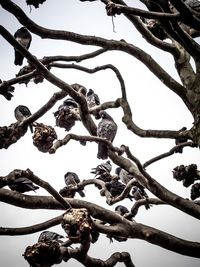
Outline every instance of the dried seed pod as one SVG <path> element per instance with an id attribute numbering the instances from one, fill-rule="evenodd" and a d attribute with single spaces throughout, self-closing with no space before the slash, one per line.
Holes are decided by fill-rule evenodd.
<path id="1" fill-rule="evenodd" d="M 34 134 L 32 138 L 33 138 L 33 144 L 37 147 L 39 151 L 44 152 L 44 153 L 50 151 L 48 150 L 52 147 L 53 143 L 54 140 L 57 139 L 57 135 L 53 127 L 52 126 L 48 126 L 41 123 L 39 124 L 37 124 L 37 126 L 35 128 Z"/>
<path id="2" fill-rule="evenodd" d="M 187 166 L 182 165 L 178 166 L 173 169 L 173 178 L 174 178 L 178 181 L 183 181 L 183 186 L 187 187 L 194 183 L 195 180 L 199 179 L 197 171 L 197 165 L 195 164 L 191 164 Z"/>
<path id="3" fill-rule="evenodd" d="M 83 208 L 79 208 L 81 209 L 71 209 L 66 212 L 63 217 L 61 224 L 63 228 L 67 234 L 69 239 L 74 243 L 82 243 L 85 241 L 91 241 L 92 237 L 92 233 L 93 223 L 91 218 L 88 213 L 87 209 Z"/>
<path id="4" fill-rule="evenodd" d="M 15 122 L 17 123 L 14 123 L 9 126 L 4 126 L 0 127 L 0 149 L 4 148 L 5 149 L 6 149 L 11 145 L 16 142 L 23 136 L 24 136 L 27 131 L 28 127 L 29 126 L 22 126 L 24 127 L 19 126 L 19 122 Z"/>
<path id="5" fill-rule="evenodd" d="M 73 108 L 73 109 L 66 107 L 62 109 L 61 109 L 56 117 L 56 126 L 63 128 L 67 131 L 71 130 L 71 129 L 75 124 L 76 121 L 79 120 L 79 112 L 78 108 Z"/>
<path id="6" fill-rule="evenodd" d="M 31 267 L 35 267 L 44 266 L 49 267 L 55 264 L 58 264 L 62 262 L 62 258 L 61 254 L 60 247 L 59 243 L 56 241 L 47 241 L 45 242 L 39 242 L 31 246 L 28 246 L 25 251 L 23 255 L 25 259 L 26 260 L 27 260 Z"/>

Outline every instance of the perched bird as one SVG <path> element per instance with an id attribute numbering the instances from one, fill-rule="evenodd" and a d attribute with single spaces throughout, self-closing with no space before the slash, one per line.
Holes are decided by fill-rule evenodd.
<path id="1" fill-rule="evenodd" d="M 39 190 L 39 187 L 33 184 L 32 181 L 27 178 L 19 177 L 21 178 L 16 178 L 15 180 L 8 184 L 9 188 L 13 191 L 18 191 L 16 192 L 22 193 L 30 191 L 34 191 L 35 192 L 38 188 Z"/>
<path id="2" fill-rule="evenodd" d="M 64 100 L 62 105 L 59 106 L 57 111 L 55 113 L 54 111 L 54 116 L 56 119 L 56 126 L 58 126 L 65 129 L 67 131 L 71 130 L 71 128 L 76 124 L 74 123 L 78 120 L 80 120 L 79 113 L 78 105 L 74 99 L 72 98 L 68 98 Z"/>
<path id="3" fill-rule="evenodd" d="M 175 144 L 178 145 L 182 143 L 187 142 L 187 138 L 185 137 L 179 137 L 175 139 Z M 175 153 L 182 153 L 183 151 L 183 147 L 178 147 L 177 149 L 176 147 Z M 188 128 L 184 127 L 180 129 L 180 132 L 187 130 L 187 129 Z"/>
<path id="4" fill-rule="evenodd" d="M 126 184 L 131 180 L 134 178 L 135 179 L 133 175 L 129 173 L 124 169 L 120 167 L 117 167 L 115 170 L 115 174 L 117 174 L 122 182 L 125 184 Z"/>
<path id="5" fill-rule="evenodd" d="M 98 96 L 95 92 L 94 94 L 94 91 L 91 89 L 90 88 L 86 96 L 86 100 L 88 105 L 88 108 L 90 108 L 94 107 L 98 105 L 100 105 L 100 101 Z M 95 117 L 95 119 L 99 119 L 102 117 L 99 114 L 98 110 L 97 112 L 93 112 L 93 113 Z"/>
<path id="6" fill-rule="evenodd" d="M 148 209 L 150 208 L 150 205 L 148 203 L 148 196 L 145 191 L 143 188 L 143 190 L 140 188 L 136 186 L 135 185 L 132 189 L 132 192 L 131 192 L 133 196 L 133 197 L 137 202 L 137 200 L 146 199 L 147 203 L 145 204 L 145 208 Z"/>
<path id="7" fill-rule="evenodd" d="M 114 179 L 109 182 L 106 182 L 105 185 L 106 189 L 108 190 L 113 197 L 117 197 L 118 196 L 122 193 L 125 188 L 125 185 L 119 181 Z M 126 197 L 129 198 L 132 202 L 132 198 L 133 198 L 130 194 Z"/>
<path id="8" fill-rule="evenodd" d="M 26 27 L 22 27 L 16 31 L 14 35 L 15 39 L 25 48 L 28 50 L 30 46 L 32 38 L 31 34 L 30 33 L 27 29 Z M 15 65 L 19 65 L 21 66 L 23 62 L 24 57 L 19 51 L 15 49 L 15 58 L 14 63 Z"/>
<path id="9" fill-rule="evenodd" d="M 63 236 L 51 231 L 43 231 L 40 235 L 38 239 L 38 242 L 53 241 L 53 240 L 60 241 L 60 239 L 64 238 L 64 236 Z"/>
<path id="10" fill-rule="evenodd" d="M 8 86 L 6 82 L 2 82 L 1 78 L 0 81 L 0 88 L 1 86 L 0 94 L 4 96 L 6 99 L 10 101 L 13 96 L 13 93 L 15 89 L 13 86 Z"/>
<path id="11" fill-rule="evenodd" d="M 95 174 L 95 176 L 96 178 L 101 180 L 105 182 L 107 182 L 111 180 L 111 176 L 110 173 L 112 169 L 112 166 L 109 160 L 105 162 L 100 163 L 102 164 L 97 165 L 97 167 L 96 168 L 92 168 L 91 173 Z"/>
<path id="12" fill-rule="evenodd" d="M 97 127 L 97 136 L 105 139 L 112 142 L 114 140 L 117 130 L 117 125 L 109 114 L 103 110 L 99 112 L 99 116 L 100 115 L 102 119 L 99 123 Z M 108 155 L 108 148 L 106 144 L 104 143 L 99 142 L 98 147 L 98 149 L 97 158 L 102 159 L 107 159 Z"/>
<path id="13" fill-rule="evenodd" d="M 15 118 L 20 122 L 29 117 L 32 115 L 28 107 L 27 107 L 23 105 L 20 105 L 16 107 L 14 111 Z M 33 125 L 31 124 L 29 124 L 29 127 L 31 131 L 32 134 L 33 132 Z"/>
<path id="14" fill-rule="evenodd" d="M 137 181 L 135 177 L 124 169 L 120 167 L 117 167 L 115 170 L 115 172 L 119 177 L 121 181 L 125 184 L 129 184 L 127 183 L 130 182 L 132 180 L 133 187 L 134 186 L 136 186 L 142 190 L 144 190 L 144 187 Z"/>
<path id="15" fill-rule="evenodd" d="M 122 205 L 119 205 L 115 207 L 115 212 L 120 215 L 123 216 L 127 213 L 129 213 L 129 211 L 126 207 Z"/>
<path id="16" fill-rule="evenodd" d="M 66 186 L 76 186 L 79 182 L 80 184 L 80 180 L 77 174 L 73 172 L 67 172 L 64 177 L 65 182 Z M 85 197 L 85 192 L 84 194 L 83 190 L 79 189 L 75 190 L 78 192 L 81 197 Z"/>

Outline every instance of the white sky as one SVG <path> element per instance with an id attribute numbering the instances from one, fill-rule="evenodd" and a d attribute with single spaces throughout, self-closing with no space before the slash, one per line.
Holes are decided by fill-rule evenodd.
<path id="1" fill-rule="evenodd" d="M 140 127 L 146 129 L 160 129 L 177 130 L 184 126 L 191 128 L 193 122 L 192 117 L 180 99 L 160 82 L 142 63 L 126 54 L 121 52 L 109 52 L 94 59 L 79 63 L 90 68 L 111 63 L 118 67 L 125 81 L 127 92 L 132 109 L 134 122 Z M 105 38 L 118 40 L 123 39 L 145 50 L 167 70 L 175 79 L 179 80 L 175 70 L 173 61 L 170 56 L 147 44 L 126 19 L 121 16 L 114 18 L 116 34 L 113 30 L 111 17 L 106 16 L 104 5 L 98 1 L 94 3 L 82 3 L 77 0 L 71 1 L 60 0 L 56 1 L 51 0 L 47 1 L 38 9 L 33 8 L 31 13 L 24 1 L 16 0 L 15 3 L 20 5 L 29 17 L 44 27 L 67 30 L 83 34 L 101 36 Z M 94 177 L 90 173 L 91 169 L 101 162 L 96 157 L 98 145 L 89 143 L 85 148 L 74 141 L 59 149 L 54 155 L 40 153 L 33 145 L 31 135 L 29 131 L 23 138 L 6 150 L 0 150 L 1 171 L 0 176 L 6 175 L 15 168 L 22 169 L 29 168 L 39 177 L 47 181 L 58 190 L 64 186 L 64 174 L 68 171 L 75 171 L 79 176 L 81 180 Z M 116 251 L 130 251 L 135 267 L 165 267 L 169 266 L 184 267 L 189 266 L 196 267 L 200 265 L 199 259 L 189 258 L 163 249 L 140 240 L 131 240 L 125 243 L 114 242 L 110 244 L 108 239 L 102 236 L 98 242 L 92 246 L 89 254 L 105 259 Z M 136 221 L 149 225 L 186 239 L 194 241 L 200 241 L 199 225 L 197 220 L 171 207 L 162 206 L 151 208 L 148 212 L 142 207 L 136 217 Z M 27 105 L 33 113 L 45 104 L 57 89 L 47 81 L 41 84 L 29 83 L 27 87 L 23 85 L 16 85 L 13 100 L 7 101 L 0 95 L 0 105 L 1 111 L 0 126 L 9 125 L 15 121 L 13 110 L 20 104 Z M 144 139 L 140 138 L 129 132 L 121 121 L 122 110 L 112 110 L 108 111 L 117 122 L 119 130 L 113 144 L 118 146 L 122 144 L 129 145 L 132 152 L 142 163 L 157 155 L 166 152 L 174 146 L 174 140 Z M 82 84 L 87 88 L 93 88 L 99 95 L 101 102 L 114 100 L 120 96 L 120 89 L 118 81 L 113 73 L 109 70 L 93 74 L 89 74 L 73 70 L 64 70 L 56 69 L 52 72 L 69 84 L 76 83 Z M 183 154 L 176 154 L 148 167 L 147 171 L 160 183 L 173 192 L 188 198 L 190 194 L 189 189 L 183 188 L 181 183 L 176 182 L 172 177 L 172 169 L 178 165 L 196 163 L 199 169 L 199 153 L 198 149 L 185 148 Z M 0 202 L 1 217 L 0 226 L 18 227 L 32 225 L 62 213 L 58 211 L 24 210 Z M 22 256 L 26 246 L 36 243 L 39 233 L 30 236 L 8 237 L 1 237 L 0 253 L 1 267 L 13 266 L 18 267 L 29 266 Z M 51 55 L 80 55 L 98 49 L 63 41 L 43 40 L 33 34 L 30 52 L 39 58 Z M 0 79 L 5 80 L 13 78 L 20 68 L 14 65 L 14 49 L 0 36 L 1 63 L 0 68 Z M 15 18 L 1 8 L 0 13 L 0 22 L 13 34 L 21 26 Z M 108 207 L 104 199 L 99 196 L 99 191 L 91 186 L 85 189 L 86 195 L 85 199 L 113 210 L 115 205 Z M 55 122 L 53 114 L 62 101 L 38 121 L 55 127 Z M 88 134 L 80 122 L 70 131 L 77 134 Z M 63 262 L 60 266 L 78 267 L 82 266 L 74 260 L 67 263 Z M 63 138 L 66 133 L 63 129 L 56 128 L 59 138 Z M 59 225 L 51 230 L 64 234 Z M 123 201 L 130 210 L 132 204 L 129 200 Z M 47 194 L 44 190 L 39 189 L 37 195 Z M 135 1 L 138 7 L 141 6 L 139 1 Z M 116 167 L 113 165 L 113 174 Z M 121 267 L 122 263 L 116 266 Z"/>

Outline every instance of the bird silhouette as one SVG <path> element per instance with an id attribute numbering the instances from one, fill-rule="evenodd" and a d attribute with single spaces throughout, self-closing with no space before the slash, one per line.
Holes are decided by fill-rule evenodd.
<path id="1" fill-rule="evenodd" d="M 64 177 L 65 182 L 66 186 L 76 186 L 79 182 L 80 184 L 80 180 L 77 174 L 73 172 L 67 172 Z M 85 192 L 84 194 L 83 190 L 79 189 L 75 190 L 78 192 L 81 197 L 85 197 Z"/>
<path id="2" fill-rule="evenodd" d="M 86 96 L 86 99 L 88 106 L 89 109 L 98 105 L 100 105 L 100 101 L 98 95 L 95 93 L 94 93 L 93 89 L 89 89 L 89 90 Z M 93 113 L 95 117 L 95 119 L 99 119 L 102 117 L 99 114 L 98 110 L 97 112 L 93 112 Z"/>
<path id="3" fill-rule="evenodd" d="M 120 215 L 123 216 L 127 213 L 129 213 L 129 211 L 125 206 L 121 205 L 117 205 L 115 208 L 115 212 Z"/>
<path id="4" fill-rule="evenodd" d="M 100 164 L 96 166 L 98 167 L 92 168 L 91 173 L 95 174 L 95 176 L 96 178 L 101 180 L 105 182 L 107 182 L 111 180 L 111 175 L 110 173 L 112 169 L 112 166 L 109 160 L 105 162 L 103 162 Z"/>
<path id="5" fill-rule="evenodd" d="M 39 187 L 33 184 L 32 181 L 27 178 L 21 177 L 19 178 L 17 178 L 13 181 L 8 184 L 8 186 L 12 191 L 16 191 L 20 193 L 29 192 L 29 191 L 33 191 L 35 192 L 38 188 L 39 190 Z"/>
<path id="6" fill-rule="evenodd" d="M 26 27 L 22 27 L 16 31 L 14 35 L 15 38 L 22 46 L 28 50 L 30 46 L 32 38 L 32 37 L 30 33 L 27 29 Z M 15 57 L 14 64 L 16 65 L 20 65 L 20 67 L 23 63 L 24 56 L 16 49 L 15 50 Z"/>
<path id="7" fill-rule="evenodd" d="M 53 240 L 60 241 L 60 239 L 64 238 L 64 236 L 63 236 L 51 231 L 43 231 L 40 235 L 38 239 L 38 242 L 53 241 Z"/>
<path id="8" fill-rule="evenodd" d="M 150 208 L 150 205 L 148 204 L 148 199 L 149 199 L 147 194 L 144 189 L 142 189 L 136 186 L 135 185 L 132 189 L 131 195 L 132 193 L 133 197 L 136 201 L 138 200 L 145 199 L 147 202 L 145 205 L 145 208 L 148 209 Z"/>
<path id="9" fill-rule="evenodd" d="M 21 105 L 20 105 L 16 107 L 14 111 L 15 118 L 20 122 L 27 118 L 31 116 L 32 114 L 27 106 Z M 31 124 L 29 124 L 29 127 L 32 134 L 33 132 L 33 125 Z"/>
<path id="10" fill-rule="evenodd" d="M 118 196 L 122 193 L 126 186 L 124 184 L 117 180 L 114 179 L 109 182 L 106 182 L 105 185 L 106 188 L 110 193 L 113 197 L 117 197 Z M 133 198 L 129 193 L 127 197 L 128 198 L 132 201 L 132 197 Z"/>
<path id="11" fill-rule="evenodd" d="M 105 139 L 111 142 L 113 141 L 117 132 L 117 125 L 109 114 L 103 110 L 99 112 L 99 114 L 101 117 L 102 118 L 97 127 L 97 136 Z M 108 158 L 108 148 L 106 144 L 99 141 L 98 148 L 97 158 L 102 159 L 104 159 L 103 160 Z"/>

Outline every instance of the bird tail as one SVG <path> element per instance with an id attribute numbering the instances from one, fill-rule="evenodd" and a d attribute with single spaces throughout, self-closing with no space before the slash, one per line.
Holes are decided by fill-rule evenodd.
<path id="1" fill-rule="evenodd" d="M 31 133 L 33 133 L 33 125 L 31 123 L 29 126 Z"/>
<path id="2" fill-rule="evenodd" d="M 104 160 L 108 158 L 108 150 L 107 145 L 103 143 L 99 143 L 98 146 L 98 151 L 97 158 L 100 159 Z"/>
<path id="3" fill-rule="evenodd" d="M 14 64 L 17 65 L 21 66 L 23 62 L 24 57 L 20 52 L 16 51 L 15 52 L 15 57 Z"/>
<path id="4" fill-rule="evenodd" d="M 81 197 L 85 197 L 85 193 L 81 190 L 76 191 L 78 192 Z"/>

